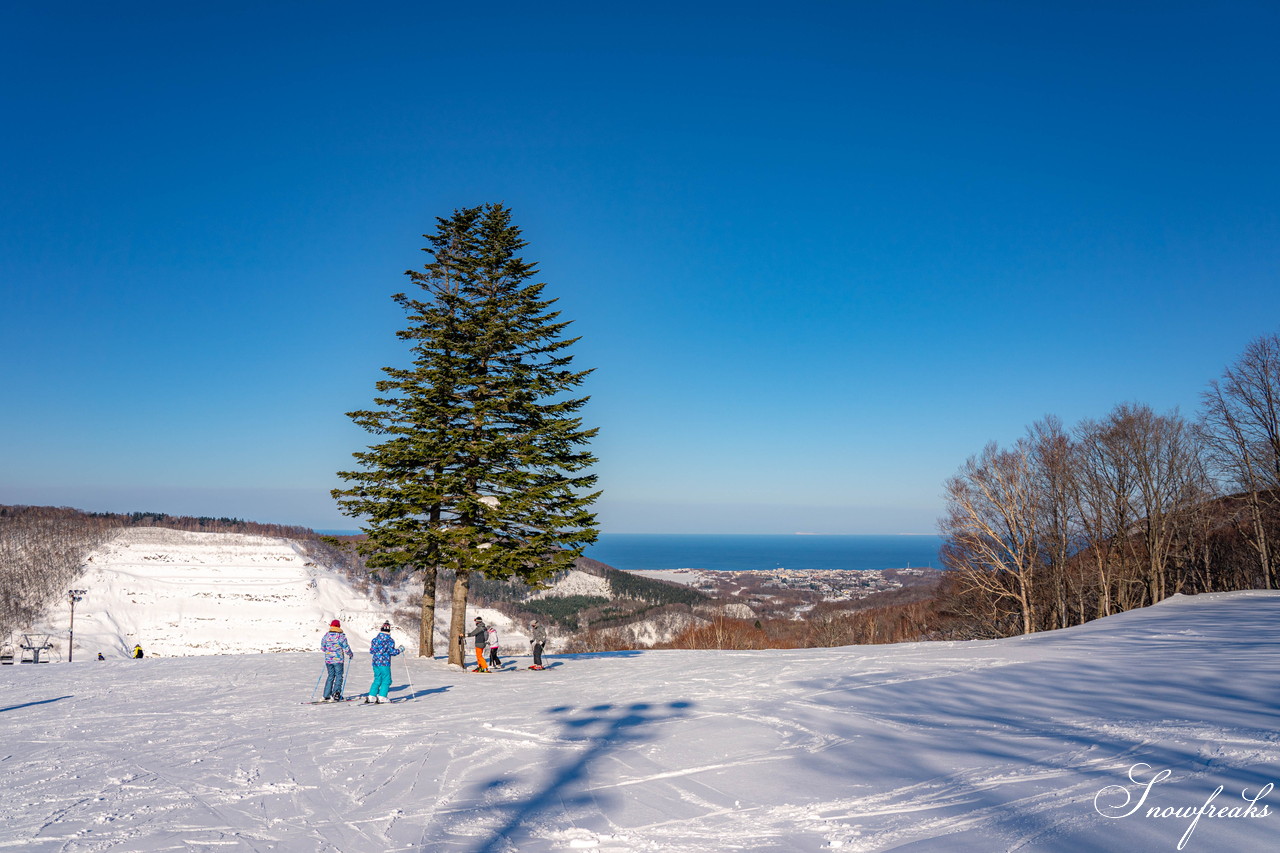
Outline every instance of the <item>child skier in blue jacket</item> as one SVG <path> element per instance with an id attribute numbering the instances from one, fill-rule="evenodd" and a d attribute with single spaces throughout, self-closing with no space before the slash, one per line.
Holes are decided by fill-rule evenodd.
<path id="1" fill-rule="evenodd" d="M 373 639 L 370 649 L 374 677 L 364 703 L 381 704 L 383 699 L 387 698 L 391 681 L 390 664 L 391 657 L 401 654 L 402 648 L 396 646 L 390 635 L 391 627 L 388 622 L 384 622 L 379 633 Z"/>

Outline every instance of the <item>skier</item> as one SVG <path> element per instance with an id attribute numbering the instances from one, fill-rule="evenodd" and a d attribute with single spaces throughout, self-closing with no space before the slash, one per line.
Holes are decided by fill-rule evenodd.
<path id="1" fill-rule="evenodd" d="M 489 672 L 484 659 L 485 653 L 485 646 L 487 635 L 487 628 L 482 618 L 478 616 L 474 618 L 475 627 L 470 633 L 458 635 L 460 639 L 470 636 L 474 637 L 475 645 L 475 652 L 477 663 L 477 667 L 471 671 L 476 672 Z"/>
<path id="2" fill-rule="evenodd" d="M 534 663 L 529 669 L 540 670 L 544 669 L 542 662 L 542 656 L 543 650 L 547 641 L 547 632 L 536 619 L 532 624 L 532 633 L 531 642 L 533 649 Z"/>
<path id="3" fill-rule="evenodd" d="M 402 653 L 403 648 L 396 646 L 390 635 L 391 627 L 388 622 L 384 622 L 379 633 L 373 639 L 370 649 L 374 677 L 363 704 L 371 704 L 370 698 L 374 699 L 372 704 L 382 704 L 382 700 L 387 699 L 391 679 L 390 664 L 391 657 Z"/>
<path id="4" fill-rule="evenodd" d="M 338 619 L 333 619 L 330 624 L 329 632 L 322 637 L 321 648 L 325 654 L 325 660 L 328 676 L 325 685 L 323 702 L 342 701 L 343 676 L 345 659 L 350 660 L 354 654 L 349 646 Z"/>
<path id="5" fill-rule="evenodd" d="M 97 654 L 97 660 L 101 661 L 105 661 L 105 657 L 104 657 L 103 653 L 99 652 Z"/>
<path id="6" fill-rule="evenodd" d="M 142 659 L 144 656 L 143 650 L 140 644 L 135 646 L 132 652 L 132 657 L 135 659 Z"/>
<path id="7" fill-rule="evenodd" d="M 489 626 L 487 632 L 487 644 L 489 652 L 488 664 L 492 667 L 500 669 L 503 665 L 499 658 L 498 649 L 498 633 L 495 627 Z"/>

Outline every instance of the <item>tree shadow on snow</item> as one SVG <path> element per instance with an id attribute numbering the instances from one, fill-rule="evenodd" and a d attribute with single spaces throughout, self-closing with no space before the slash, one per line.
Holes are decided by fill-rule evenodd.
<path id="1" fill-rule="evenodd" d="M 598 805 L 599 795 L 578 791 L 591 767 L 612 752 L 652 739 L 654 735 L 648 731 L 658 724 L 683 717 L 694 704 L 685 700 L 663 703 L 604 704 L 583 708 L 560 706 L 551 708 L 546 712 L 560 729 L 556 736 L 559 741 L 580 742 L 585 746 L 568 764 L 552 769 L 550 777 L 526 799 L 493 805 L 493 810 L 507 813 L 507 819 L 474 853 L 494 853 L 520 847 L 512 838 L 527 820 L 543 815 L 549 809 L 569 810 L 576 806 L 592 803 Z M 514 780 L 498 778 L 480 786 L 484 790 L 495 791 L 512 785 Z"/>
<path id="2" fill-rule="evenodd" d="M 566 655 L 563 656 L 571 659 L 622 658 L 628 658 L 640 656 L 644 653 L 642 650 L 616 650 L 618 651 L 595 652 Z M 550 664 L 547 666 L 552 666 L 557 664 Z"/>
<path id="3" fill-rule="evenodd" d="M 928 786 L 928 805 L 943 815 L 949 803 L 955 826 L 986 824 L 1020 838 L 1028 848 L 1053 843 L 1056 849 L 1088 849 L 1097 839 L 1087 834 L 1107 822 L 1095 814 L 1089 797 L 1108 786 L 1126 783 L 1126 769 L 1139 763 L 1176 772 L 1168 792 L 1182 779 L 1190 801 L 1203 802 L 1203 793 L 1192 788 L 1198 778 L 1230 777 L 1231 785 L 1256 791 L 1274 779 L 1274 766 L 1217 768 L 1224 760 L 1213 739 L 1218 731 L 1255 743 L 1261 752 L 1272 742 L 1272 708 L 1255 693 L 1240 689 L 1238 673 L 1228 669 L 1183 680 L 1169 677 L 1164 666 L 1095 657 L 1016 662 L 988 669 L 854 672 L 799 683 L 808 688 L 807 711 L 822 719 L 827 732 L 846 741 L 800 757 L 833 781 L 828 791 L 837 797 L 821 809 L 827 816 L 860 813 L 870 803 L 922 808 L 920 788 Z M 1052 791 L 1063 791 L 1063 805 L 1056 810 L 1034 800 Z M 863 739 L 870 730 L 877 735 L 871 746 Z M 793 701 L 786 709 L 795 715 L 799 709 Z"/>
<path id="4" fill-rule="evenodd" d="M 409 692 L 408 684 L 391 687 L 388 694 L 400 694 L 395 696 L 396 700 L 415 699 L 435 694 L 442 694 L 451 689 L 452 685 L 443 685 L 432 688 L 417 688 L 413 692 Z"/>
<path id="5" fill-rule="evenodd" d="M 70 695 L 49 699 L 36 701 L 0 708 L 0 713 L 38 705 L 47 704 L 74 697 Z"/>

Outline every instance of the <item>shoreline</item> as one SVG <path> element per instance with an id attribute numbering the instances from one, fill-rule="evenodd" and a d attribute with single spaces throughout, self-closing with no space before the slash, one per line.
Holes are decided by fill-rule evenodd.
<path id="1" fill-rule="evenodd" d="M 782 579 L 808 577 L 813 573 L 820 575 L 828 574 L 834 578 L 844 578 L 865 574 L 878 578 L 883 577 L 886 572 L 922 577 L 942 570 L 929 567 L 908 567 L 876 569 L 799 569 L 791 570 L 781 567 L 770 569 L 706 569 L 696 568 L 621 570 L 641 577 L 689 586 L 696 586 L 710 582 L 730 581 L 741 576 Z"/>

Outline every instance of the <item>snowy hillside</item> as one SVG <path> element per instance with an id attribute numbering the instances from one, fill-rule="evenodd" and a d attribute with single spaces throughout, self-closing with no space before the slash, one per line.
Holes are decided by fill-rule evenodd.
<path id="1" fill-rule="evenodd" d="M 572 596 L 576 595 L 587 596 L 612 597 L 612 593 L 608 582 L 605 578 L 587 573 L 577 569 L 570 569 L 559 576 L 550 588 L 536 593 L 531 597 L 535 599 L 554 596 Z"/>
<path id="2" fill-rule="evenodd" d="M 1065 631 L 1001 641 L 751 652 L 667 651 L 550 658 L 550 669 L 471 675 L 436 661 L 395 659 L 394 705 L 304 705 L 322 671 L 318 654 L 235 655 L 0 667 L 4 740 L 0 761 L 0 851 L 451 851 L 481 853 L 587 850 L 692 853 L 716 851 L 1174 851 L 1252 851 L 1273 849 L 1280 834 L 1280 735 L 1280 593 L 1246 592 L 1176 599 Z M 348 694 L 360 693 L 369 682 L 368 656 L 358 655 Z"/>
<path id="3" fill-rule="evenodd" d="M 76 586 L 88 591 L 76 610 L 75 657 L 125 658 L 135 644 L 141 644 L 148 655 L 161 657 L 313 650 L 330 619 L 339 618 L 353 645 L 367 644 L 384 620 L 393 620 L 396 610 L 419 610 L 420 583 L 412 578 L 399 586 L 384 586 L 385 600 L 377 599 L 374 585 L 362 592 L 343 574 L 311 560 L 298 542 L 286 538 L 228 533 L 199 533 L 152 527 L 123 528 L 88 556 Z M 495 609 L 471 607 L 467 613 L 480 616 L 499 630 L 502 648 L 526 650 L 529 642 L 521 628 Z M 48 635 L 64 658 L 69 615 L 65 599 L 31 629 Z M 604 580 L 578 571 L 568 572 L 550 593 L 560 595 L 608 592 Z M 441 589 L 445 601 L 436 607 L 436 648 L 448 648 L 447 589 Z M 416 630 L 405 635 L 401 643 L 417 655 Z M 555 649 L 558 641 L 554 636 L 548 648 Z"/>
<path id="4" fill-rule="evenodd" d="M 356 640 L 370 638 L 382 621 L 390 616 L 390 606 L 356 590 L 344 576 L 311 562 L 291 539 L 238 534 L 186 532 L 161 528 L 125 528 L 87 558 L 85 574 L 75 583 L 89 592 L 76 608 L 76 656 L 93 657 L 100 651 L 109 657 L 125 657 L 136 642 L 150 654 L 164 656 L 312 650 L 319 634 L 332 618 L 340 618 Z M 65 603 L 39 626 L 53 635 L 55 641 L 65 642 L 68 614 Z"/>

